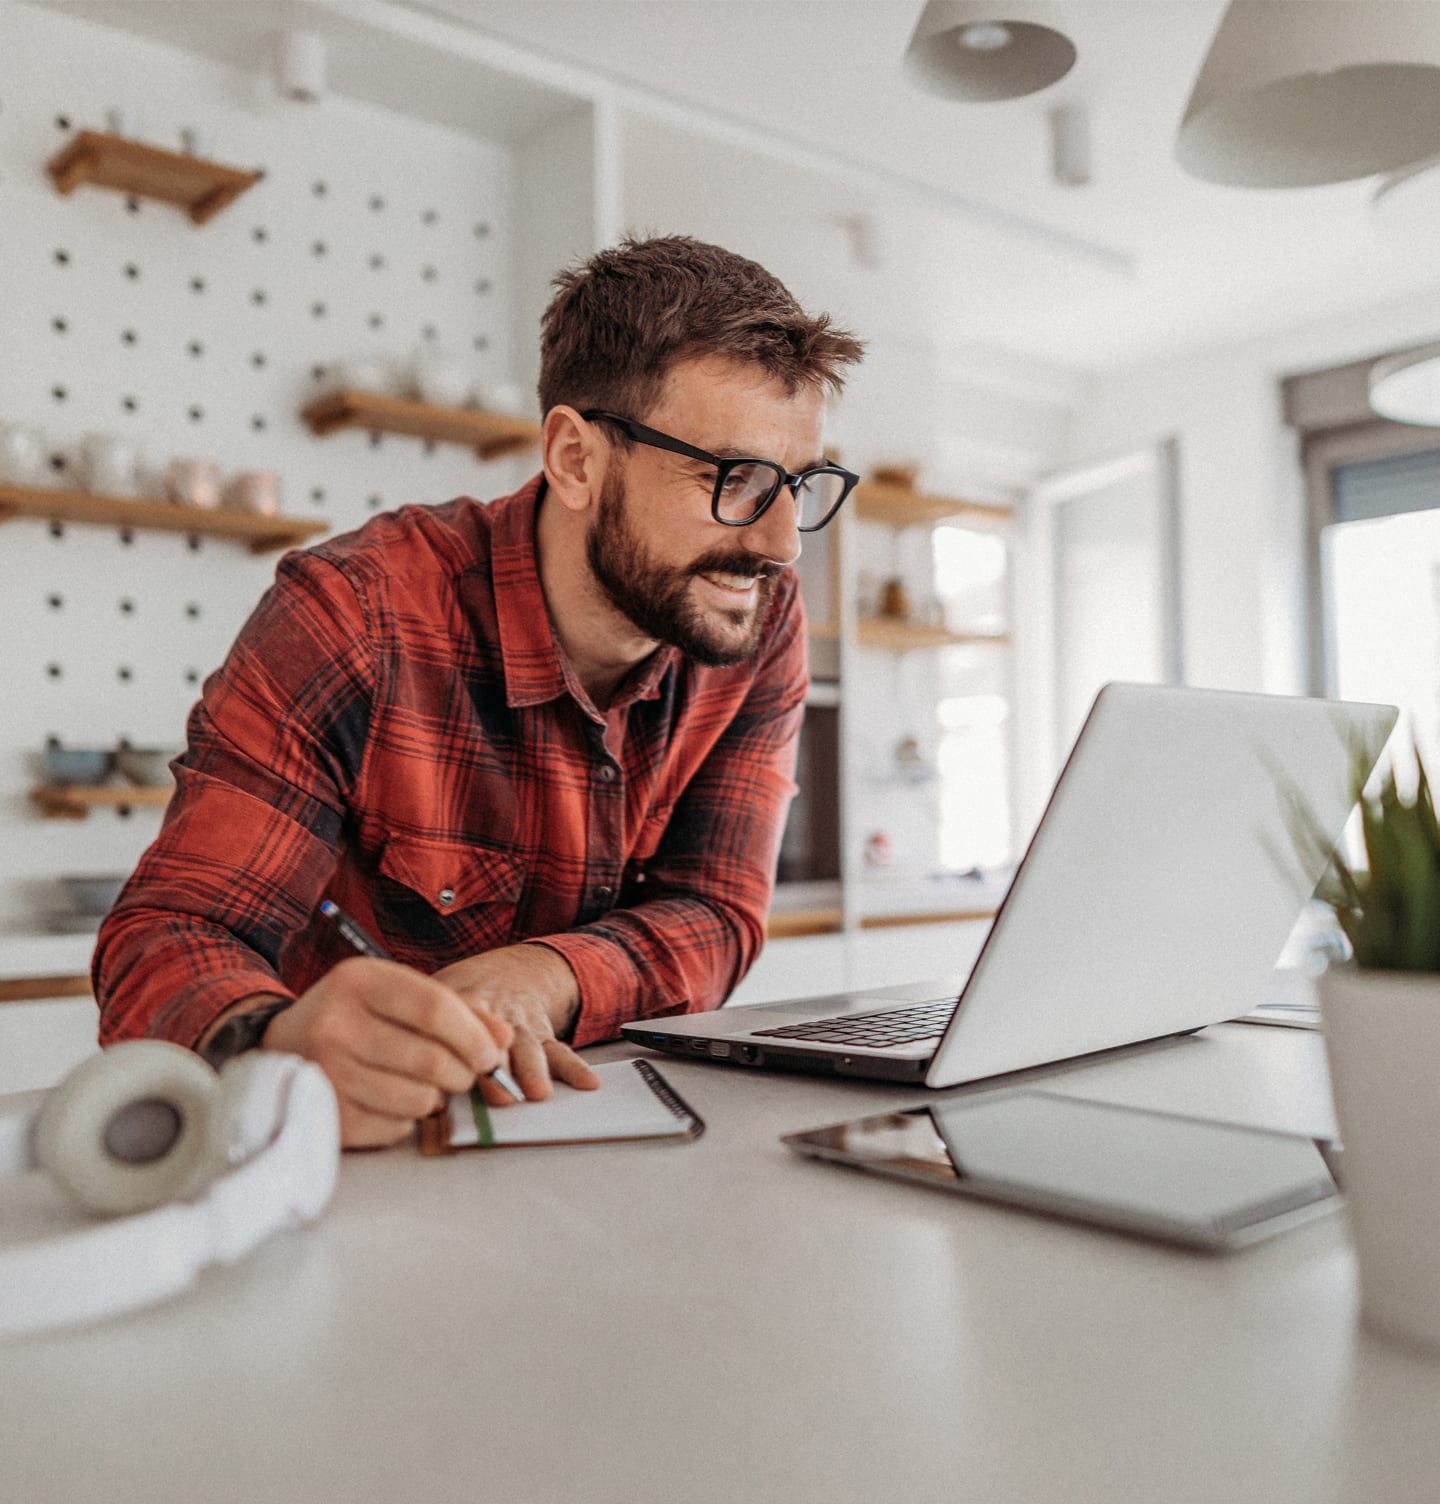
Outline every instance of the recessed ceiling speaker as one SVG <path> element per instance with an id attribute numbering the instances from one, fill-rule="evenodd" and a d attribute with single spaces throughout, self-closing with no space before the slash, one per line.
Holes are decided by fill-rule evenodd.
<path id="1" fill-rule="evenodd" d="M 1076 47 L 1062 29 L 1059 8 L 1049 0 L 928 0 L 905 53 L 904 70 L 908 78 L 926 93 L 961 102 L 992 102 L 1018 98 L 1044 89 L 1064 76 L 1076 62 Z"/>
<path id="2" fill-rule="evenodd" d="M 1175 156 L 1185 170 L 1201 180 L 1230 186 L 1280 188 L 1330 184 L 1391 172 L 1440 154 L 1440 6 L 1428 0 L 1231 0 L 1191 93 L 1178 136 Z"/>

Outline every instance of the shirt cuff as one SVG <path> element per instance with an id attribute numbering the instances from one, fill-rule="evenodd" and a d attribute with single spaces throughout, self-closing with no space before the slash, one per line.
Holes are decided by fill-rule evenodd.
<path id="1" fill-rule="evenodd" d="M 620 1025 L 641 1015 L 640 979 L 632 960 L 623 948 L 607 938 L 573 932 L 533 940 L 557 952 L 568 963 L 579 985 L 580 1004 L 570 1042 L 577 1048 L 618 1037 Z M 685 1010 L 683 1001 L 652 997 L 643 1011 L 648 1015 Z"/>

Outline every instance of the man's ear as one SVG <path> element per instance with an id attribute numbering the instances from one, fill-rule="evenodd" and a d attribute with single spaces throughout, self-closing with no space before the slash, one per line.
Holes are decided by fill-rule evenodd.
<path id="1" fill-rule="evenodd" d="M 585 421 L 574 408 L 558 404 L 545 415 L 542 433 L 543 467 L 550 492 L 569 510 L 578 513 L 586 510 L 600 497 L 609 453 L 596 429 Z"/>

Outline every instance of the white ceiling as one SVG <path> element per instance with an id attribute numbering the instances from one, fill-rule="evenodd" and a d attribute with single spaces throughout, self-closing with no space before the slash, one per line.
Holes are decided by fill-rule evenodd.
<path id="1" fill-rule="evenodd" d="M 1069 76 L 1044 92 L 1007 104 L 961 105 L 918 94 L 902 77 L 899 62 L 923 0 L 398 0 L 407 11 L 448 20 L 642 92 L 663 107 L 677 103 L 759 134 L 795 156 L 858 170 L 872 192 L 912 192 L 928 214 L 952 217 L 962 233 L 1015 227 L 1033 248 L 1049 245 L 1075 275 L 1031 279 L 992 254 L 977 254 L 954 269 L 968 296 L 947 306 L 949 343 L 976 340 L 1079 370 L 1109 368 L 1178 350 L 1243 338 L 1433 289 L 1440 320 L 1440 273 L 1433 250 L 1438 222 L 1381 230 L 1368 207 L 1374 181 L 1303 190 L 1226 189 L 1187 178 L 1173 161 L 1173 135 L 1226 0 L 1070 0 L 1065 8 L 1080 58 Z M 100 15 L 227 60 L 260 65 L 261 34 L 287 12 L 286 0 L 59 1 L 59 8 Z M 386 45 L 348 52 L 336 88 L 476 129 L 497 82 L 466 64 L 406 82 L 402 56 Z M 1048 115 L 1059 104 L 1083 104 L 1091 118 L 1093 182 L 1080 188 L 1056 185 L 1049 170 Z M 744 181 L 713 182 L 717 220 L 746 200 Z M 373 5 L 372 0 L 323 0 L 332 30 Z M 1440 0 L 1417 9 L 1440 18 Z"/>
<path id="2" fill-rule="evenodd" d="M 422 8 L 751 124 L 967 201 L 1038 223 L 1131 260 L 1131 275 L 1082 279 L 1071 296 L 1018 300 L 1007 288 L 1003 307 L 976 335 L 1066 365 L 1097 368 L 1295 325 L 1440 285 L 1433 222 L 1402 233 L 1379 231 L 1368 208 L 1375 181 L 1304 190 L 1264 191 L 1221 188 L 1188 178 L 1173 161 L 1174 134 L 1226 0 L 1071 0 L 1065 9 L 1080 56 L 1067 78 L 1028 99 L 967 106 L 921 95 L 901 76 L 901 57 L 924 0 L 412 0 Z M 1049 174 L 1048 113 L 1058 104 L 1083 104 L 1091 114 L 1093 179 L 1085 188 L 1060 187 Z"/>

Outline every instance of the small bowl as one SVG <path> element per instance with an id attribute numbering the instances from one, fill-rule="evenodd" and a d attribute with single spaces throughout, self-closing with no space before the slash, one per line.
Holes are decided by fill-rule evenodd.
<path id="1" fill-rule="evenodd" d="M 96 785 L 103 782 L 115 768 L 115 753 L 110 749 L 53 747 L 44 749 L 42 760 L 44 775 L 49 782 L 70 786 Z"/>
<path id="2" fill-rule="evenodd" d="M 73 909 L 78 915 L 96 917 L 105 915 L 114 904 L 129 875 L 128 873 L 114 874 L 63 874 L 58 879 Z"/>
<path id="3" fill-rule="evenodd" d="M 117 752 L 118 769 L 132 782 L 142 787 L 166 787 L 174 781 L 167 765 L 179 754 L 180 749 L 124 747 Z"/>

